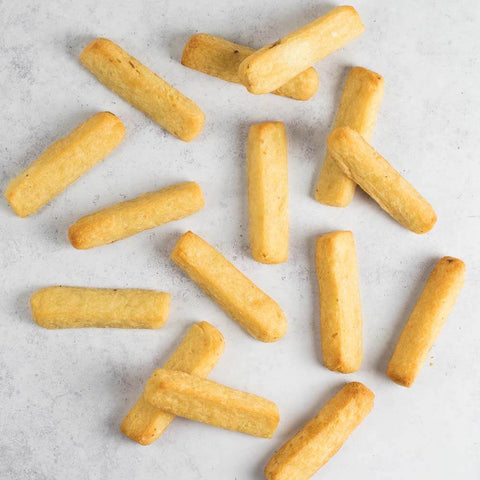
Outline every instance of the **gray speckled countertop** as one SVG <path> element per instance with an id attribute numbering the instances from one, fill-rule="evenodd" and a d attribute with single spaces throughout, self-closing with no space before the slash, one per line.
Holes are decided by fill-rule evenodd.
<path id="1" fill-rule="evenodd" d="M 480 479 L 480 382 L 478 301 L 480 212 L 480 94 L 480 11 L 477 0 L 379 2 L 360 0 L 354 2 L 368 30 L 359 40 L 317 65 L 322 83 L 316 96 L 305 104 L 272 95 L 255 97 L 242 88 L 182 67 L 179 61 L 185 40 L 194 32 L 208 32 L 258 47 L 308 22 L 331 8 L 333 3 L 307 0 L 185 1 L 0 1 L 0 80 L 2 92 L 0 190 L 52 142 L 97 111 L 110 110 L 126 123 L 127 136 L 118 149 L 40 212 L 27 219 L 16 218 L 5 201 L 0 202 L 0 479 L 5 480 L 55 479 L 176 480 L 261 480 L 264 463 L 345 381 L 360 380 L 376 392 L 376 407 L 340 452 L 315 478 L 324 480 L 350 478 L 375 480 Z M 273 439 L 269 441 L 177 419 L 156 444 L 144 448 L 123 437 L 117 428 L 153 370 L 168 357 L 189 326 L 204 319 L 218 327 L 226 338 L 226 351 L 210 378 L 271 399 L 278 403 L 282 421 Z M 348 68 L 358 64 L 383 74 L 387 87 L 372 144 L 433 203 L 440 219 L 432 232 L 420 237 L 397 225 L 360 191 L 349 209 L 332 209 L 314 202 L 312 192 Z M 320 362 L 317 289 L 313 257 L 315 236 L 336 229 L 353 229 L 359 257 L 364 318 L 365 361 L 359 373 L 345 376 L 327 371 Z M 245 162 L 246 138 L 249 124 L 265 120 L 284 120 L 288 132 L 291 206 L 291 246 L 288 264 L 268 266 L 255 263 L 249 254 Z M 84 330 L 47 331 L 33 324 L 28 297 L 38 288 L 52 284 L 153 288 L 172 292 L 172 311 L 166 327 L 159 331 Z M 248 336 L 170 262 L 169 254 L 179 235 L 190 228 L 213 244 L 282 305 L 290 322 L 288 335 L 276 344 L 263 344 Z M 77 61 L 78 53 L 96 35 L 111 38 L 198 103 L 208 116 L 202 135 L 190 144 L 177 140 L 99 84 Z M 463 258 L 468 265 L 467 284 L 420 377 L 410 391 L 392 384 L 383 373 L 397 337 L 435 260 L 446 254 Z M 206 208 L 194 216 L 106 247 L 76 252 L 67 241 L 67 227 L 82 215 L 127 198 L 183 180 L 197 180 L 205 190 Z"/>

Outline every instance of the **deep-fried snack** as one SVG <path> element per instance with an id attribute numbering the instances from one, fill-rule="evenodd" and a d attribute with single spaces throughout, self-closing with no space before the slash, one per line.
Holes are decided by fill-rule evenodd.
<path id="1" fill-rule="evenodd" d="M 422 367 L 449 314 L 452 309 L 463 286 L 465 275 L 465 265 L 463 261 L 452 257 L 443 257 L 437 264 L 431 274 L 402 332 L 388 366 L 387 373 L 390 379 L 400 385 L 407 387 L 412 386 Z"/>
<path id="2" fill-rule="evenodd" d="M 330 153 L 344 174 L 350 178 L 378 203 L 380 207 L 388 213 L 404 227 L 418 234 L 426 233 L 432 229 L 437 219 L 435 212 L 432 207 L 407 180 L 400 175 L 360 134 L 348 127 L 338 127 L 327 137 L 327 145 Z"/>
<path id="3" fill-rule="evenodd" d="M 277 41 L 262 48 L 248 57 L 240 64 L 238 73 L 241 81 L 251 93 L 258 94 L 268 93 L 280 87 L 318 61 L 344 46 L 362 33 L 365 29 L 358 14 L 352 6 L 342 6 L 333 9 L 328 13 L 305 26 L 291 33 Z"/>
<path id="4" fill-rule="evenodd" d="M 190 230 L 178 240 L 171 255 L 173 261 L 228 314 L 252 335 L 259 340 L 266 342 L 273 342 L 279 340 L 287 331 L 287 321 L 283 312 L 276 302 L 261 290 L 213 247 Z"/>
<path id="5" fill-rule="evenodd" d="M 184 218 L 202 209 L 204 205 L 203 195 L 200 186 L 194 182 L 184 182 L 156 191 L 144 194 L 137 198 L 116 204 L 81 218 L 69 228 L 68 233 L 71 244 L 78 249 L 87 249 L 111 243 L 166 223 Z"/>
<path id="6" fill-rule="evenodd" d="M 241 62 L 253 53 L 254 49 L 211 35 L 203 33 L 199 33 L 191 36 L 184 48 L 182 59 L 182 64 L 188 67 L 233 83 L 242 84 L 238 75 L 238 69 Z M 314 68 L 310 67 L 271 93 L 299 100 L 308 100 L 317 92 L 319 81 L 318 74 Z"/>
<path id="7" fill-rule="evenodd" d="M 163 327 L 167 320 L 170 307 L 170 294 L 152 290 L 130 289 L 114 289 L 57 286 L 44 288 L 36 292 L 31 298 L 31 306 L 34 320 L 39 325 L 48 329 L 71 328 L 89 328 L 93 327 L 110 328 L 136 328 L 157 329 Z"/>
<path id="8" fill-rule="evenodd" d="M 353 382 L 346 385 L 325 405 L 315 417 L 311 420 L 291 439 L 280 448 L 269 461 L 264 472 L 267 480 L 307 480 L 312 476 L 337 453 L 351 434 L 371 411 L 374 404 L 374 393 L 362 384 L 357 382 Z"/>
<path id="9" fill-rule="evenodd" d="M 349 74 L 343 92 L 335 123 L 335 128 L 345 126 L 352 128 L 369 141 L 373 133 L 379 108 L 383 97 L 384 87 L 384 78 L 376 73 L 361 67 L 353 67 Z M 341 207 L 347 206 L 352 200 L 355 190 L 355 183 L 341 171 L 327 150 L 321 172 L 316 186 L 315 197 L 317 201 L 326 205 Z"/>
<path id="10" fill-rule="evenodd" d="M 206 377 L 217 363 L 224 350 L 224 339 L 221 333 L 208 322 L 202 321 L 194 325 L 190 328 L 180 344 L 170 358 L 163 367 L 165 369 L 176 370 L 202 377 Z M 155 407 L 146 401 L 142 394 L 123 421 L 120 427 L 121 431 L 131 439 L 143 445 L 149 445 L 160 437 L 176 416 Z"/>
<path id="11" fill-rule="evenodd" d="M 230 388 L 210 380 L 178 371 L 159 369 L 152 376 L 146 384 L 144 395 L 145 399 L 153 405 L 175 415 L 222 428 L 265 438 L 271 438 L 276 430 L 279 420 L 279 412 L 276 404 L 262 397 Z"/>
<path id="12" fill-rule="evenodd" d="M 36 212 L 96 164 L 106 157 L 120 142 L 125 134 L 125 129 L 119 118 L 108 112 L 101 112 L 91 117 L 66 136 L 53 144 L 36 160 L 27 168 L 9 183 L 5 192 L 5 197 L 16 214 L 23 218 Z"/>
<path id="13" fill-rule="evenodd" d="M 285 262 L 288 257 L 289 229 L 288 176 L 287 139 L 283 122 L 266 122 L 250 126 L 248 139 L 247 160 L 250 246 L 254 259 L 260 263 L 273 264 Z"/>
<path id="14" fill-rule="evenodd" d="M 98 38 L 90 43 L 83 51 L 80 56 L 81 63 L 107 87 L 178 138 L 187 142 L 193 140 L 202 130 L 205 118 L 204 114 L 196 104 L 121 48 L 113 42 L 104 38 Z"/>
<path id="15" fill-rule="evenodd" d="M 331 370 L 343 373 L 352 373 L 359 369 L 363 359 L 363 351 L 362 328 L 363 324 L 359 284 L 358 265 L 353 234 L 348 231 L 326 233 L 317 239 L 316 250 L 316 264 L 320 295 L 320 322 L 322 355 L 325 366 Z"/>

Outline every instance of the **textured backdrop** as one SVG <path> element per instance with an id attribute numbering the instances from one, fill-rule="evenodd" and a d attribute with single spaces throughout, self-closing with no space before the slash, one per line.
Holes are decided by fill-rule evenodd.
<path id="1" fill-rule="evenodd" d="M 332 2 L 292 0 L 100 1 L 4 1 L 0 1 L 1 189 L 48 146 L 98 110 L 110 110 L 126 123 L 127 137 L 113 153 L 32 218 L 16 218 L 4 200 L 0 202 L 0 479 L 231 480 L 261 480 L 264 463 L 345 381 L 360 380 L 377 393 L 375 409 L 338 454 L 317 476 L 325 480 L 351 478 L 376 480 L 473 479 L 480 478 L 480 382 L 478 301 L 480 214 L 479 210 L 480 86 L 480 10 L 477 0 L 380 2 L 360 0 L 354 2 L 368 30 L 362 37 L 317 65 L 321 85 L 314 99 L 303 103 L 271 95 L 256 97 L 244 89 L 183 67 L 179 62 L 183 46 L 191 33 L 207 31 L 257 48 L 318 17 L 333 6 Z M 155 444 L 143 448 L 119 434 L 119 425 L 151 373 L 169 356 L 188 327 L 201 319 L 218 326 L 226 338 L 226 351 L 210 378 L 273 400 L 280 406 L 281 423 L 273 439 L 269 441 L 177 419 Z M 348 68 L 357 64 L 382 73 L 387 84 L 372 144 L 435 206 L 440 220 L 431 233 L 420 237 L 401 228 L 360 191 L 349 209 L 328 208 L 313 201 L 313 190 Z M 359 257 L 364 318 L 365 360 L 359 373 L 345 376 L 326 370 L 320 363 L 317 289 L 313 258 L 315 237 L 336 229 L 353 229 Z M 288 132 L 291 211 L 291 245 L 289 263 L 275 266 L 259 265 L 252 260 L 248 247 L 245 150 L 249 124 L 266 120 L 284 121 Z M 56 284 L 160 289 L 173 294 L 171 315 L 165 328 L 159 331 L 83 330 L 45 331 L 32 322 L 28 297 L 40 287 Z M 288 335 L 276 344 L 263 344 L 248 336 L 170 262 L 169 254 L 178 236 L 190 228 L 214 245 L 283 306 L 289 321 Z M 112 39 L 195 101 L 206 113 L 206 126 L 198 139 L 188 144 L 180 142 L 106 89 L 78 63 L 78 54 L 97 35 Z M 103 206 L 183 180 L 198 180 L 206 195 L 206 208 L 194 216 L 107 246 L 87 251 L 74 251 L 67 239 L 66 229 L 78 218 Z M 415 386 L 410 391 L 392 384 L 383 373 L 400 331 L 435 260 L 446 254 L 460 257 L 467 262 L 467 284 Z"/>

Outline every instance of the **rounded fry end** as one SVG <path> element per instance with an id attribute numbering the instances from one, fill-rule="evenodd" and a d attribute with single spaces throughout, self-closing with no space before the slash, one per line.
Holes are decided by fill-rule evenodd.
<path id="1" fill-rule="evenodd" d="M 157 317 L 152 326 L 152 328 L 157 329 L 162 328 L 166 323 L 170 312 L 171 296 L 169 293 L 162 292 L 158 294 L 157 303 Z"/>
<path id="2" fill-rule="evenodd" d="M 435 212 L 431 206 L 425 213 L 424 217 L 423 222 L 415 226 L 417 228 L 412 228 L 412 231 L 417 234 L 423 234 L 427 233 L 432 230 L 437 221 L 437 216 Z"/>
<path id="3" fill-rule="evenodd" d="M 74 224 L 68 228 L 68 237 L 71 244 L 75 249 L 88 249 L 89 247 L 85 242 L 83 238 L 82 237 L 82 230 L 78 228 L 77 224 Z"/>
<path id="4" fill-rule="evenodd" d="M 268 343 L 272 343 L 277 341 L 281 339 L 287 332 L 287 320 L 282 310 L 278 306 L 278 312 L 276 312 L 276 318 L 271 320 L 270 322 L 265 322 L 264 328 L 261 331 L 259 330 L 254 331 L 250 330 L 249 333 L 257 339 L 263 342 Z"/>
<path id="5" fill-rule="evenodd" d="M 375 394 L 367 387 L 363 384 L 359 382 L 350 382 L 343 387 L 341 390 L 353 396 L 361 396 L 365 397 L 368 401 L 372 403 L 372 407 L 375 398 Z"/>
<path id="6" fill-rule="evenodd" d="M 393 366 L 389 365 L 386 373 L 389 378 L 395 383 L 401 386 L 409 388 L 413 385 L 416 377 L 413 373 L 409 374 L 405 372 L 397 372 Z"/>
<path id="7" fill-rule="evenodd" d="M 52 287 L 46 287 L 37 291 L 31 296 L 30 300 L 30 304 L 32 312 L 33 319 L 38 326 L 48 329 L 56 329 L 48 320 L 48 315 L 45 313 L 46 311 L 44 304 L 44 300 L 46 295 L 50 291 Z"/>

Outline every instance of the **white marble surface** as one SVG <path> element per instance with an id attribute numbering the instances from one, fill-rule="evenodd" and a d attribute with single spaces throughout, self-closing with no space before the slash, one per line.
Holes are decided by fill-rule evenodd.
<path id="1" fill-rule="evenodd" d="M 308 22 L 334 6 L 331 2 L 294 0 L 98 1 L 4 1 L 0 2 L 2 110 L 0 187 L 3 192 L 8 182 L 50 144 L 96 111 L 110 110 L 122 118 L 128 131 L 122 146 L 37 214 L 25 220 L 15 216 L 3 200 L 0 204 L 0 266 L 2 271 L 0 305 L 0 479 L 259 480 L 266 461 L 345 381 L 360 380 L 376 391 L 376 408 L 339 453 L 315 478 L 381 480 L 480 479 L 480 382 L 478 301 L 480 215 L 479 210 L 480 40 L 478 0 L 377 2 L 360 0 L 354 2 L 368 30 L 359 40 L 317 65 L 322 86 L 312 101 L 301 103 L 271 95 L 255 97 L 242 88 L 184 68 L 179 61 L 185 40 L 194 32 L 209 32 L 258 47 Z M 167 358 L 193 321 L 208 320 L 224 333 L 227 350 L 210 378 L 273 399 L 280 407 L 281 423 L 273 439 L 269 441 L 177 419 L 157 443 L 144 448 L 121 436 L 118 427 L 152 371 Z M 372 143 L 433 203 L 440 219 L 432 232 L 420 237 L 401 228 L 360 192 L 347 210 L 324 207 L 313 200 L 312 191 L 348 68 L 356 64 L 383 74 L 387 88 Z M 365 361 L 359 373 L 345 376 L 325 370 L 319 359 L 318 305 L 313 255 L 315 236 L 336 229 L 354 230 L 360 265 L 364 317 Z M 265 120 L 283 120 L 288 130 L 291 198 L 291 253 L 288 263 L 269 267 L 255 263 L 248 251 L 245 152 L 248 125 Z M 54 284 L 155 288 L 173 293 L 173 307 L 166 327 L 158 331 L 82 330 L 46 331 L 33 324 L 28 298 L 37 288 Z M 190 228 L 212 243 L 283 306 L 290 322 L 288 335 L 276 344 L 263 344 L 248 336 L 169 261 L 169 254 L 179 234 Z M 83 47 L 97 35 L 111 38 L 197 102 L 208 116 L 202 136 L 188 145 L 176 139 L 103 87 L 76 60 Z M 111 203 L 182 180 L 197 180 L 206 194 L 206 208 L 197 215 L 117 243 L 88 251 L 75 251 L 68 242 L 66 228 L 80 216 Z M 467 284 L 414 388 L 408 390 L 392 384 L 383 373 L 398 334 L 435 260 L 446 254 L 461 257 L 468 265 Z"/>

